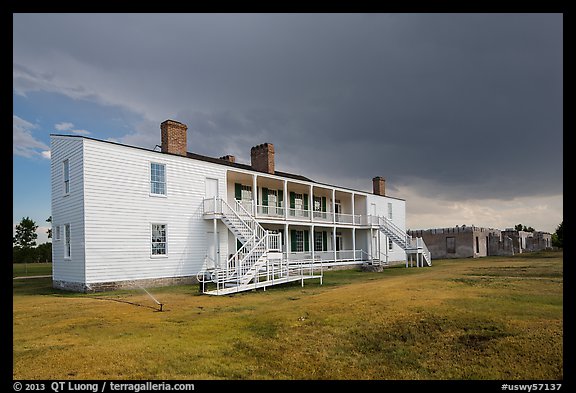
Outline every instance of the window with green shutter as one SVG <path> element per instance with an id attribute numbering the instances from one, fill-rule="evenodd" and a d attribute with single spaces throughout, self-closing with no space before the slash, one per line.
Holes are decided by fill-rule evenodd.
<path id="1" fill-rule="evenodd" d="M 242 187 L 240 183 L 235 183 L 235 199 L 237 200 L 241 200 L 242 198 Z"/>
<path id="2" fill-rule="evenodd" d="M 268 188 L 262 188 L 262 205 L 264 206 L 268 206 L 268 195 L 269 191 Z"/>

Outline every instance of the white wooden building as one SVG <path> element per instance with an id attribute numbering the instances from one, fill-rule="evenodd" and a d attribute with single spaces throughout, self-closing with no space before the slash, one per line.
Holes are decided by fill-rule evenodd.
<path id="1" fill-rule="evenodd" d="M 395 261 L 407 262 L 415 254 L 417 266 L 429 265 L 431 260 L 421 239 L 411 239 L 405 232 L 405 200 L 385 195 L 384 178 L 373 178 L 373 193 L 320 183 L 304 177 L 275 170 L 274 146 L 268 143 L 252 147 L 251 165 L 236 163 L 233 155 L 214 158 L 187 152 L 186 125 L 168 119 L 161 126 L 162 141 L 161 152 L 75 135 L 51 135 L 51 169 L 53 244 L 53 284 L 55 288 L 85 292 L 130 287 L 205 282 L 205 293 L 221 294 L 308 278 L 321 278 L 322 269 L 365 264 L 386 264 Z"/>

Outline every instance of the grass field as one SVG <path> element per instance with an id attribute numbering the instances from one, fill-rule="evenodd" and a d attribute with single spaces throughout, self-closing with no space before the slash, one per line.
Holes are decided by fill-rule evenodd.
<path id="1" fill-rule="evenodd" d="M 20 263 L 14 263 L 13 266 L 13 277 L 31 276 L 50 275 L 52 274 L 52 263 L 26 263 L 28 264 Z"/>
<path id="2" fill-rule="evenodd" d="M 198 295 L 196 286 L 158 288 L 150 290 L 164 305 L 163 313 L 142 291 L 123 291 L 95 294 L 75 294 L 52 290 L 50 279 L 13 280 L 13 379 L 322 379 L 326 380 L 371 379 L 392 380 L 471 379 L 558 380 L 563 378 L 563 338 L 562 321 L 563 254 L 550 252 L 507 257 L 434 261 L 432 268 L 390 268 L 381 273 L 367 273 L 359 271 L 337 271 L 324 273 L 324 285 L 309 279 L 303 288 L 296 284 L 220 297 Z"/>

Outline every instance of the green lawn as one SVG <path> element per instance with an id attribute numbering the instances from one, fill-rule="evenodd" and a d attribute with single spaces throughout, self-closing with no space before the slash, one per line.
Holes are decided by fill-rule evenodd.
<path id="1" fill-rule="evenodd" d="M 504 257 L 434 261 L 432 268 L 392 267 L 379 274 L 356 271 L 326 271 L 322 287 L 316 280 L 308 280 L 303 288 L 298 283 L 222 297 L 199 295 L 195 285 L 152 289 L 151 293 L 165 305 L 161 313 L 153 301 L 141 291 L 122 291 L 94 294 L 67 293 L 52 289 L 50 279 L 13 280 L 14 315 L 13 352 L 14 379 L 339 379 L 429 380 L 438 379 L 559 380 L 563 378 L 563 343 L 562 318 L 563 254 L 557 252 Z"/>
<path id="2" fill-rule="evenodd" d="M 13 277 L 29 276 L 52 275 L 52 263 L 14 263 L 13 266 Z"/>

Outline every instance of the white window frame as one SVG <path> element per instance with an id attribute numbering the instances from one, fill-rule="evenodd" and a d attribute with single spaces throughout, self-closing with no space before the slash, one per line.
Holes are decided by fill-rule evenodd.
<path id="1" fill-rule="evenodd" d="M 55 225 L 57 226 L 53 226 L 53 231 L 54 237 L 53 235 L 54 241 L 60 241 L 61 239 L 61 234 L 60 225 Z"/>
<path id="2" fill-rule="evenodd" d="M 149 180 L 150 188 L 149 190 L 150 196 L 159 197 L 167 197 L 167 167 L 165 163 L 150 161 L 149 166 Z M 152 174 L 152 166 L 154 165 L 158 165 L 163 167 L 164 169 L 164 177 L 163 182 L 155 181 L 153 181 Z M 164 193 L 157 193 L 153 192 L 154 187 L 152 185 L 156 183 L 165 185 L 164 186 Z"/>
<path id="3" fill-rule="evenodd" d="M 302 230 L 296 230 L 294 233 L 296 238 L 295 241 L 296 251 L 294 252 L 304 252 L 304 244 L 305 246 L 304 237 L 304 231 Z"/>
<path id="4" fill-rule="evenodd" d="M 322 231 L 318 232 L 319 231 L 314 231 L 314 251 L 319 252 L 326 251 L 328 251 L 323 249 L 323 233 Z"/>
<path id="5" fill-rule="evenodd" d="M 63 225 L 64 229 L 63 234 L 64 242 L 63 240 L 64 255 L 64 259 L 66 260 L 70 260 L 71 258 L 71 223 L 67 223 Z"/>
<path id="6" fill-rule="evenodd" d="M 62 161 L 62 166 L 63 192 L 63 196 L 66 196 L 70 194 L 70 164 L 69 159 L 66 159 Z"/>
<path id="7" fill-rule="evenodd" d="M 388 219 L 392 220 L 393 218 L 393 207 L 392 203 L 388 202 Z"/>
<path id="8" fill-rule="evenodd" d="M 168 256 L 168 225 L 165 223 L 151 223 L 150 226 L 150 257 L 153 258 L 167 258 Z M 154 242 L 154 226 L 156 225 L 163 225 L 164 227 L 164 242 Z M 154 254 L 154 244 L 157 243 L 164 243 L 164 254 Z"/>
<path id="9" fill-rule="evenodd" d="M 392 251 L 394 247 L 393 246 L 393 241 L 389 236 L 388 238 L 388 250 L 391 251 Z"/>
<path id="10" fill-rule="evenodd" d="M 252 186 L 242 184 L 241 187 L 241 201 L 246 202 L 252 202 L 253 198 L 252 193 Z"/>

